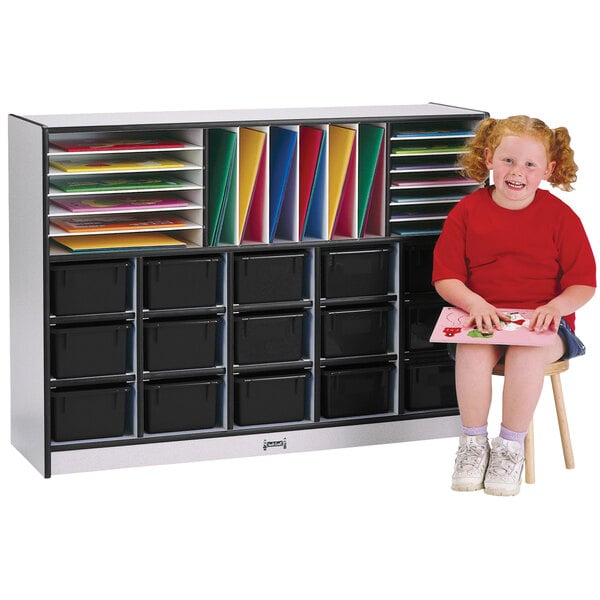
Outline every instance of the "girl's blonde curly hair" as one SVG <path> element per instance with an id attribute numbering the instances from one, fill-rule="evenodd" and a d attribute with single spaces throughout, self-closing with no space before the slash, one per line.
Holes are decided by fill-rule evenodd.
<path id="1" fill-rule="evenodd" d="M 493 154 L 504 136 L 511 135 L 532 137 L 540 141 L 545 146 L 549 162 L 555 161 L 556 165 L 548 180 L 551 185 L 569 192 L 573 189 L 572 185 L 577 179 L 576 173 L 578 168 L 574 160 L 574 153 L 570 145 L 571 140 L 568 130 L 564 127 L 550 129 L 542 120 L 522 115 L 518 115 L 502 119 L 487 118 L 480 123 L 475 136 L 468 145 L 469 151 L 460 158 L 459 164 L 463 169 L 466 176 L 482 183 L 489 175 L 489 170 L 486 165 L 485 151 L 487 147 Z"/>

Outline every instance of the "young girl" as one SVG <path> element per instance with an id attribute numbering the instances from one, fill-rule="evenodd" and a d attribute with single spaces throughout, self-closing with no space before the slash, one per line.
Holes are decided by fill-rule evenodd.
<path id="1" fill-rule="evenodd" d="M 434 252 L 433 281 L 438 294 L 449 303 L 470 313 L 470 323 L 483 333 L 490 333 L 508 319 L 496 307 L 535 308 L 529 328 L 539 332 L 554 328 L 559 333 L 552 345 L 535 347 L 485 344 L 457 344 L 456 349 L 456 386 L 462 429 L 452 482 L 453 490 L 465 491 L 484 488 L 486 493 L 497 495 L 516 495 L 519 491 L 524 458 L 523 442 L 542 389 L 545 365 L 563 358 L 571 358 L 586 351 L 574 334 L 575 311 L 592 298 L 596 285 L 594 256 L 580 220 L 568 206 L 548 191 L 538 188 L 542 180 L 569 192 L 577 171 L 568 131 L 562 127 L 553 130 L 540 120 L 523 116 L 516 116 L 505 119 L 486 119 L 480 125 L 467 153 L 461 162 L 466 176 L 482 182 L 493 172 L 493 185 L 481 188 L 462 199 L 449 214 Z M 505 360 L 501 434 L 488 445 L 487 422 L 492 396 L 491 371 L 499 360 Z"/>

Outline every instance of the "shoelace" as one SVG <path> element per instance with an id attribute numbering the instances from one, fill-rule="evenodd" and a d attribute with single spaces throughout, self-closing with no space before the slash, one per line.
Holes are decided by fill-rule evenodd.
<path id="1" fill-rule="evenodd" d="M 505 476 L 511 474 L 522 459 L 522 456 L 519 452 L 511 451 L 505 447 L 501 447 L 498 449 L 492 451 L 490 458 L 490 463 L 488 467 L 488 473 L 497 476 Z"/>
<path id="2" fill-rule="evenodd" d="M 475 467 L 479 464 L 481 457 L 485 450 L 484 446 L 480 446 L 473 444 L 466 444 L 457 450 L 457 469 L 462 470 L 462 469 Z"/>

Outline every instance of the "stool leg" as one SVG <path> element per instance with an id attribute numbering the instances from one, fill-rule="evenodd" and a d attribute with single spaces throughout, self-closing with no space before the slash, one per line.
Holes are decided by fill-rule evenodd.
<path id="1" fill-rule="evenodd" d="M 575 465 L 568 424 L 561 383 L 560 374 L 553 374 L 551 379 L 559 428 L 565 464 L 566 469 L 573 469 Z"/>
<path id="2" fill-rule="evenodd" d="M 534 435 L 533 418 L 529 426 L 524 445 L 525 463 L 525 479 L 526 483 L 531 484 L 535 483 L 535 468 L 534 445 Z"/>

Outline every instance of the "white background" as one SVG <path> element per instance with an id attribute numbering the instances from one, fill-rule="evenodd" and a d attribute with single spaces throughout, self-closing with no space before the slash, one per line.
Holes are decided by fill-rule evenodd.
<path id="1" fill-rule="evenodd" d="M 456 439 L 60 476 L 45 481 L 9 444 L 8 298 L 4 292 L 0 408 L 0 547 L 4 549 L 0 593 L 5 598 L 79 599 L 84 598 L 395 598 L 542 597 L 549 592 L 581 599 L 597 588 L 595 546 L 599 533 L 597 436 L 600 413 L 597 380 L 598 350 L 597 298 L 578 313 L 578 331 L 588 346 L 588 356 L 572 362 L 571 370 L 563 377 L 577 468 L 565 471 L 548 383 L 537 412 L 537 482 L 512 499 L 449 491 Z M 303 2 L 228 1 L 184 2 L 105 0 L 95 3 L 56 0 L 41 4 L 24 1 L 4 3 L 0 19 L 1 111 L 2 289 L 7 290 L 7 231 L 6 114 L 34 114 L 397 104 L 437 102 L 485 110 L 498 118 L 521 112 L 570 129 L 580 173 L 575 193 L 559 193 L 583 219 L 596 252 L 600 256 L 598 223 L 593 214 L 597 198 L 598 99 L 596 95 L 598 32 L 590 3 L 570 2 L 383 1 Z M 492 436 L 498 431 L 498 402 L 489 421 Z M 581 546 L 584 537 L 592 541 L 592 549 Z"/>

